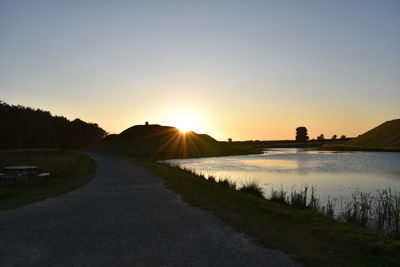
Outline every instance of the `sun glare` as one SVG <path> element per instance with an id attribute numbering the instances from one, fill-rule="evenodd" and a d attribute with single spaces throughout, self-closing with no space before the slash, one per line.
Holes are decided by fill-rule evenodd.
<path id="1" fill-rule="evenodd" d="M 185 133 L 191 131 L 198 133 L 204 132 L 203 125 L 203 121 L 201 115 L 195 110 L 191 108 L 181 108 L 183 107 L 172 110 L 165 114 L 165 118 L 164 124 L 175 127 L 181 131 L 179 132 Z"/>
<path id="2" fill-rule="evenodd" d="M 188 117 L 184 116 L 183 117 L 179 117 L 175 119 L 175 121 L 174 126 L 179 129 L 182 133 L 185 133 L 189 131 L 195 131 L 195 130 L 197 127 L 195 119 L 187 116 Z"/>

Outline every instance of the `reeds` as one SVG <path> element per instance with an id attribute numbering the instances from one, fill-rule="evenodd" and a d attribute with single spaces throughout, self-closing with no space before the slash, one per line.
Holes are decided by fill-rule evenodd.
<path id="1" fill-rule="evenodd" d="M 268 200 L 299 209 L 308 209 L 312 210 L 318 214 L 336 219 L 340 221 L 356 224 L 365 227 L 369 227 L 396 238 L 400 238 L 400 193 L 389 188 L 384 190 L 378 190 L 374 196 L 369 193 L 356 191 L 352 193 L 352 198 L 346 203 L 345 208 L 341 207 L 339 212 L 335 215 L 335 202 L 328 197 L 326 204 L 322 205 L 320 200 L 316 195 L 316 190 L 313 185 L 309 191 L 309 187 L 306 183 L 299 191 L 293 186 L 289 194 L 282 186 L 277 190 L 272 189 Z M 170 167 L 181 169 L 200 179 L 236 190 L 250 194 L 265 199 L 263 190 L 258 181 L 250 181 L 242 182 L 238 189 L 237 183 L 227 177 L 218 179 L 214 176 L 196 172 L 192 169 L 182 168 L 176 164 L 169 164 Z"/>
<path id="2" fill-rule="evenodd" d="M 399 229 L 400 225 L 399 226 L 400 214 L 400 192 L 394 192 L 389 188 L 384 190 L 378 190 L 374 212 L 377 230 L 386 233 L 390 234 L 397 238 L 400 237 Z"/>
<path id="3" fill-rule="evenodd" d="M 352 200 L 348 202 L 344 210 L 338 217 L 339 220 L 348 222 L 356 224 L 363 226 L 367 226 L 367 224 L 372 215 L 371 204 L 373 200 L 369 193 L 357 192 L 352 192 Z"/>
<path id="4" fill-rule="evenodd" d="M 237 187 L 237 186 L 236 182 L 235 182 L 230 179 L 226 177 L 227 178 L 220 179 L 218 182 L 218 184 L 229 187 L 230 188 L 235 190 Z"/>
<path id="5" fill-rule="evenodd" d="M 241 187 L 240 187 L 239 191 L 254 195 L 255 196 L 262 198 L 264 198 L 264 196 L 262 188 L 259 183 L 260 182 L 254 181 L 245 181 L 247 182 L 243 182 Z"/>
<path id="6" fill-rule="evenodd" d="M 271 195 L 269 199 L 270 200 L 274 202 L 276 202 L 282 204 L 288 204 L 287 195 L 286 191 L 283 188 L 281 184 L 280 190 L 276 190 L 272 189 L 271 191 Z"/>
<path id="7" fill-rule="evenodd" d="M 306 184 L 303 189 L 304 190 L 298 191 L 297 191 L 295 187 L 292 187 L 292 190 L 290 196 L 290 206 L 297 208 L 304 209 L 307 207 L 307 201 L 308 185 Z"/>
<path id="8" fill-rule="evenodd" d="M 331 201 L 329 197 L 328 198 L 326 206 L 326 210 L 325 214 L 328 216 L 333 218 L 334 216 L 334 202 Z M 325 211 L 321 212 L 324 213 L 324 212 Z"/>
<path id="9" fill-rule="evenodd" d="M 297 208 L 304 209 L 308 208 L 317 209 L 319 206 L 319 200 L 315 196 L 315 189 L 313 186 L 311 192 L 312 192 L 310 197 L 308 197 L 309 188 L 306 183 L 300 191 L 298 191 L 295 186 L 293 186 L 289 195 L 282 187 L 278 190 L 271 189 L 271 195 L 269 200 L 279 203 Z"/>

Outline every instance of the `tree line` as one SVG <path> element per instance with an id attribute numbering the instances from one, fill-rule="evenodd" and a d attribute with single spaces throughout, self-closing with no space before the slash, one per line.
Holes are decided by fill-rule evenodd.
<path id="1" fill-rule="evenodd" d="M 72 149 L 78 149 L 85 148 L 100 141 L 107 133 L 95 123 L 87 123 L 77 118 L 71 121 L 64 117 L 60 116 L 52 116 L 50 112 L 19 105 L 10 105 L 0 100 L 0 148 L 49 148 Z"/>
<path id="2" fill-rule="evenodd" d="M 306 127 L 302 126 L 296 128 L 296 141 L 303 142 L 305 142 L 309 140 L 308 131 Z M 334 141 L 339 140 L 344 141 L 348 138 L 344 135 L 343 135 L 338 139 L 336 134 L 334 134 L 330 140 Z M 317 137 L 317 141 L 322 141 L 326 140 L 324 134 L 322 134 Z"/>

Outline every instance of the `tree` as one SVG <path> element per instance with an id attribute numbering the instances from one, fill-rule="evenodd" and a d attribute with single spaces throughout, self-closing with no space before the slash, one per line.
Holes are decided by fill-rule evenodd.
<path id="1" fill-rule="evenodd" d="M 71 121 L 64 117 L 56 116 L 52 116 L 50 112 L 17 105 L 9 105 L 0 100 L 0 148 L 48 148 L 71 149 L 82 149 L 90 146 L 100 141 L 107 133 L 95 123 L 88 123 L 78 119 Z"/>
<path id="2" fill-rule="evenodd" d="M 321 134 L 321 135 L 317 137 L 318 142 L 319 141 L 321 141 L 325 140 L 324 135 L 325 134 Z"/>
<path id="3" fill-rule="evenodd" d="M 232 138 L 228 138 L 228 142 L 232 142 Z"/>
<path id="4" fill-rule="evenodd" d="M 309 139 L 308 134 L 307 128 L 302 126 L 301 126 L 297 128 L 296 129 L 296 141 L 300 142 L 304 142 L 308 140 Z"/>
<path id="5" fill-rule="evenodd" d="M 334 134 L 331 139 L 333 140 L 337 140 L 337 136 L 338 135 Z"/>
<path id="6" fill-rule="evenodd" d="M 343 134 L 340 138 L 341 140 L 345 140 L 346 138 L 345 134 L 344 136 Z"/>

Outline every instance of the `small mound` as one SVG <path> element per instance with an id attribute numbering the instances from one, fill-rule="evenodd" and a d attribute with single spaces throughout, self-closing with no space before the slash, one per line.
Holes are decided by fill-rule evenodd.
<path id="1" fill-rule="evenodd" d="M 156 125 L 135 125 L 125 130 L 117 135 L 110 135 L 103 139 L 104 140 L 93 149 L 96 151 L 131 156 L 147 159 L 160 159 L 183 158 L 196 157 L 217 156 L 239 154 L 257 153 L 258 151 L 251 149 L 242 145 L 232 144 L 224 142 L 219 142 L 210 136 L 205 134 L 198 134 L 194 132 L 189 132 L 183 133 L 175 127 Z"/>

